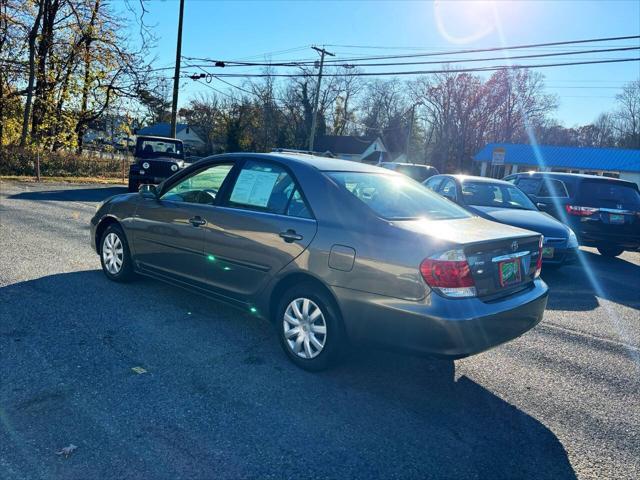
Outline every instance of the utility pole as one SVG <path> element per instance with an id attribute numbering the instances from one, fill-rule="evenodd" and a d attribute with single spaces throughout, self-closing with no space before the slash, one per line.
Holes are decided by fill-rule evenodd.
<path id="1" fill-rule="evenodd" d="M 315 102 L 312 119 L 312 123 L 310 135 L 309 140 L 309 151 L 313 153 L 315 133 L 317 126 L 317 115 L 318 111 L 320 90 L 321 82 L 324 60 L 325 55 L 334 56 L 334 54 L 329 52 L 323 48 L 312 46 L 311 48 L 315 50 L 321 54 L 318 77 L 316 88 L 315 97 Z"/>
<path id="2" fill-rule="evenodd" d="M 184 0 L 180 0 L 179 13 L 178 33 L 177 38 L 176 60 L 175 67 L 173 91 L 173 95 L 171 117 L 171 132 L 170 134 L 171 138 L 176 138 L 177 120 L 177 108 L 179 88 L 180 67 L 181 61 L 182 28 L 183 24 Z"/>
<path id="3" fill-rule="evenodd" d="M 409 162 L 409 158 L 410 144 L 411 142 L 414 125 L 415 111 L 416 104 L 414 104 L 411 108 L 411 115 L 409 129 L 407 136 L 405 148 L 405 153 L 406 161 Z"/>

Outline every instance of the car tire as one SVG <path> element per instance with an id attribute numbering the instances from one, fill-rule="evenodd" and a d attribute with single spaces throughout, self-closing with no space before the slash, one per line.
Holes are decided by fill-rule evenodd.
<path id="1" fill-rule="evenodd" d="M 291 361 L 302 369 L 315 372 L 324 370 L 333 366 L 341 359 L 345 350 L 346 340 L 346 334 L 344 330 L 340 313 L 337 306 L 332 298 L 313 283 L 302 283 L 289 288 L 283 295 L 278 306 L 274 323 L 277 329 L 279 339 L 281 346 Z"/>
<path id="2" fill-rule="evenodd" d="M 624 249 L 619 247 L 610 247 L 600 246 L 602 247 L 597 247 L 598 252 L 603 256 L 611 258 L 614 258 L 620 255 L 624 252 Z"/>
<path id="3" fill-rule="evenodd" d="M 132 193 L 138 192 L 139 188 L 139 183 L 137 180 L 129 178 L 128 185 L 128 191 Z"/>
<path id="4" fill-rule="evenodd" d="M 120 282 L 126 282 L 132 280 L 135 276 L 134 269 L 127 240 L 122 228 L 116 224 L 112 224 L 107 227 L 102 236 L 100 242 L 100 258 L 103 271 L 109 280 Z"/>

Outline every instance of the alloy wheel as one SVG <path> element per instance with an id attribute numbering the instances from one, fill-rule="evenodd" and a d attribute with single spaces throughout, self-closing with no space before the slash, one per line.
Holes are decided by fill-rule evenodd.
<path id="1" fill-rule="evenodd" d="M 312 359 L 318 356 L 322 351 L 326 343 L 327 333 L 327 327 L 324 314 L 316 303 L 307 298 L 295 298 L 287 307 L 284 314 L 283 322 L 284 334 L 287 345 L 294 354 L 304 359 Z"/>
<path id="2" fill-rule="evenodd" d="M 112 232 L 105 236 L 102 247 L 102 256 L 105 267 L 110 274 L 116 275 L 121 271 L 124 259 L 124 251 L 122 242 L 116 233 Z"/>

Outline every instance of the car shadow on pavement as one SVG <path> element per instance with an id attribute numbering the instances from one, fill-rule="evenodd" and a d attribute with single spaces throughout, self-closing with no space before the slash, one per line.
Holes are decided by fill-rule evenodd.
<path id="1" fill-rule="evenodd" d="M 66 188 L 62 190 L 34 190 L 22 192 L 8 197 L 12 199 L 40 201 L 77 201 L 100 202 L 114 195 L 120 194 L 129 192 L 126 187 L 111 187 L 93 187 L 87 188 L 83 187 L 73 188 Z"/>
<path id="2" fill-rule="evenodd" d="M 271 326 L 247 313 L 152 280 L 139 280 L 131 284 L 109 283 L 101 272 L 93 270 L 49 276 L 0 288 L 0 377 L 1 426 L 0 431 L 0 460 L 7 472 L 20 472 L 16 477 L 117 478 L 201 477 L 236 478 L 275 476 L 285 478 L 576 478 L 565 450 L 551 429 L 466 376 L 455 379 L 453 362 L 412 357 L 389 352 L 356 349 L 342 366 L 315 375 L 294 367 L 281 351 Z M 66 461 L 52 453 L 71 443 L 80 448 Z"/>
<path id="3" fill-rule="evenodd" d="M 640 309 L 640 296 L 638 292 L 638 280 L 640 276 L 640 266 L 620 258 L 610 258 L 581 249 L 580 254 L 582 261 L 578 260 L 573 264 L 553 270 L 542 269 L 542 279 L 551 287 L 547 309 L 576 311 L 593 310 L 599 306 L 598 297 L 603 299 L 635 309 Z"/>

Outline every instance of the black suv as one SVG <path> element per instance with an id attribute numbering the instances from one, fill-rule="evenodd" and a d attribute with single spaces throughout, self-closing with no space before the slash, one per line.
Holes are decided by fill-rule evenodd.
<path id="1" fill-rule="evenodd" d="M 420 164 L 393 162 L 381 162 L 376 166 L 395 171 L 408 176 L 421 183 L 433 176 L 439 174 L 438 170 L 432 166 Z"/>
<path id="2" fill-rule="evenodd" d="M 640 248 L 640 191 L 636 183 L 611 178 L 590 175 L 544 172 L 510 174 L 504 179 L 515 184 L 528 195 L 540 210 L 548 212 L 570 227 L 576 234 L 581 245 L 596 247 L 603 256 L 616 257 L 626 250 L 636 250 Z"/>
<path id="3" fill-rule="evenodd" d="M 184 149 L 182 141 L 177 139 L 162 137 L 140 135 L 137 137 L 135 153 L 136 162 L 130 166 L 128 188 L 130 192 L 137 192 L 141 184 L 158 184 L 186 166 Z"/>

